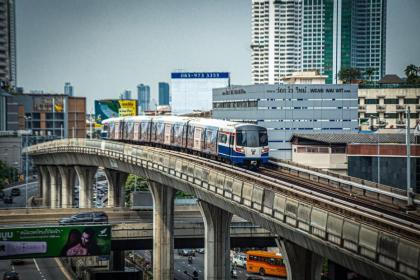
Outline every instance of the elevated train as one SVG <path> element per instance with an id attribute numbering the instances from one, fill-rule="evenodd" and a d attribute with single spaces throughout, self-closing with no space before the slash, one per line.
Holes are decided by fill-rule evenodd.
<path id="1" fill-rule="evenodd" d="M 187 152 L 221 160 L 245 167 L 255 167 L 268 162 L 269 155 L 268 138 L 266 128 L 252 124 L 232 122 L 214 119 L 183 117 L 177 116 L 158 116 L 154 117 L 146 116 L 135 116 L 133 117 L 126 117 L 112 118 L 102 121 L 103 126 L 102 137 L 111 140 L 127 142 L 135 144 L 143 144 L 162 147 Z"/>

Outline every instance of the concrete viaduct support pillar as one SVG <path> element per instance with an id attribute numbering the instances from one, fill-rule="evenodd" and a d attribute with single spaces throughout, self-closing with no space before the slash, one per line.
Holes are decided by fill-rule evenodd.
<path id="1" fill-rule="evenodd" d="M 125 265 L 125 256 L 124 251 L 117 251 L 113 250 L 110 255 L 109 270 L 112 271 L 124 271 Z"/>
<path id="2" fill-rule="evenodd" d="M 105 169 L 105 173 L 108 180 L 108 207 L 124 207 L 125 205 L 125 183 L 127 179 L 128 175 L 128 174 L 123 172 L 110 169 Z"/>
<path id="3" fill-rule="evenodd" d="M 60 207 L 59 202 L 58 196 L 59 182 L 59 174 L 58 170 L 56 166 L 47 166 L 49 174 L 50 174 L 50 206 L 51 208 L 55 208 Z"/>
<path id="4" fill-rule="evenodd" d="M 199 201 L 199 206 L 201 214 L 202 214 L 205 227 L 205 249 L 204 270 L 205 280 L 224 279 L 230 279 L 230 225 L 232 217 L 232 214 L 218 207 L 203 201 Z"/>
<path id="5" fill-rule="evenodd" d="M 38 173 L 38 197 L 42 198 L 43 196 L 42 190 L 42 186 L 43 182 L 42 184 L 43 177 L 41 171 L 40 172 L 40 168 L 38 165 L 37 169 Z"/>
<path id="6" fill-rule="evenodd" d="M 73 206 L 73 192 L 75 177 L 75 171 L 73 167 L 62 166 L 58 166 L 58 169 L 61 176 L 61 207 L 64 208 L 72 208 Z"/>
<path id="7" fill-rule="evenodd" d="M 174 216 L 174 205 L 175 189 L 155 182 L 149 181 L 149 188 L 152 194 L 154 203 L 153 216 L 153 278 L 159 280 L 174 279 L 174 266 L 173 262 L 174 242 L 173 230 L 174 230 L 173 222 Z"/>
<path id="8" fill-rule="evenodd" d="M 42 206 L 45 207 L 49 207 L 50 205 L 50 179 L 48 169 L 46 166 L 39 166 L 40 176 L 41 174 L 42 179 L 40 183 L 41 184 L 40 186 L 42 197 Z"/>
<path id="9" fill-rule="evenodd" d="M 94 177 L 98 168 L 97 167 L 85 166 L 75 166 L 75 169 L 78 176 L 80 189 L 79 190 L 79 208 L 91 208 L 92 206 L 92 199 L 93 199 L 92 195 L 93 183 Z"/>
<path id="10" fill-rule="evenodd" d="M 323 261 L 323 257 L 304 248 L 296 244 L 286 240 L 280 239 L 276 239 L 276 242 L 281 252 L 286 265 L 287 273 L 287 280 L 320 280 L 321 276 Z"/>

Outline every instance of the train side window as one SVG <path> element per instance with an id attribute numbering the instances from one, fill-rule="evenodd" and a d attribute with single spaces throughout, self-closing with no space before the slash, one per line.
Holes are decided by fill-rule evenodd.
<path id="1" fill-rule="evenodd" d="M 226 144 L 228 139 L 227 135 L 225 134 L 220 133 L 219 136 L 219 143 Z"/>
<path id="2" fill-rule="evenodd" d="M 230 135 L 230 145 L 233 146 L 234 146 L 234 139 L 235 139 L 234 135 Z"/>

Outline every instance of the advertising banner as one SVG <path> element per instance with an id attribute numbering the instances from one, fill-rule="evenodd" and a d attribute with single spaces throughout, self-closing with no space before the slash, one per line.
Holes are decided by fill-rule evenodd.
<path id="1" fill-rule="evenodd" d="M 137 100 L 123 100 L 112 99 L 108 100 L 95 100 L 95 119 L 97 124 L 101 124 L 102 121 L 106 119 L 116 117 L 133 116 L 137 116 Z"/>
<path id="2" fill-rule="evenodd" d="M 51 257 L 66 256 L 70 257 L 75 256 L 86 256 L 109 255 L 111 246 L 111 226 L 107 225 L 97 225 L 81 226 L 77 225 L 75 226 L 39 227 L 15 228 L 0 228 L 0 259 L 30 258 Z"/>
<path id="3" fill-rule="evenodd" d="M 34 96 L 33 101 L 33 110 L 39 112 L 63 112 L 64 110 L 64 100 L 63 96 L 53 96 L 51 99 L 51 96 L 45 96 L 39 95 L 41 96 Z"/>

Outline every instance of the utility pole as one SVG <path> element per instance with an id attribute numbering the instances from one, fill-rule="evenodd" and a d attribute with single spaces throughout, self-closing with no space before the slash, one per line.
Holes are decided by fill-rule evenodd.
<path id="1" fill-rule="evenodd" d="M 410 125 L 410 108 L 411 107 L 407 106 L 406 111 L 406 149 L 407 161 L 406 159 L 407 164 L 406 169 L 407 167 L 407 202 L 408 206 L 412 206 L 413 204 L 413 198 L 411 184 L 411 146 Z"/>

